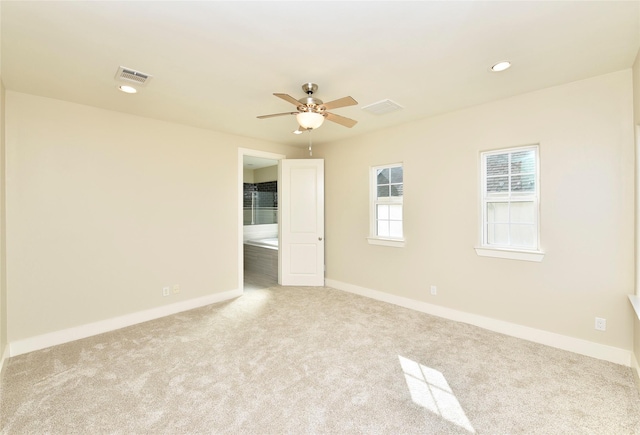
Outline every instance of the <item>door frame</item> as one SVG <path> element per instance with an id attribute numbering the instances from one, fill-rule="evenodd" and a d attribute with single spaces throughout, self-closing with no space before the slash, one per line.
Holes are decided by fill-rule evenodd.
<path id="1" fill-rule="evenodd" d="M 238 191 L 237 193 L 238 203 L 237 207 L 238 213 L 238 287 L 240 291 L 244 292 L 244 266 L 243 243 L 244 233 L 243 229 L 244 225 L 243 214 L 243 184 L 244 180 L 243 173 L 243 161 L 245 156 L 259 157 L 279 161 L 286 158 L 287 155 L 244 148 L 238 148 Z M 279 175 L 278 177 L 278 183 L 280 182 Z M 278 197 L 278 202 L 281 200 Z M 280 235 L 278 237 L 280 240 Z"/>

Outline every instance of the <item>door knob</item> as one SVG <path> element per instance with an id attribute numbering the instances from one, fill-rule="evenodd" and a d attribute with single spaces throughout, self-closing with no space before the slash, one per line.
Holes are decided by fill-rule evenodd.
<path id="1" fill-rule="evenodd" d="M 318 237 L 318 240 L 321 241 L 322 241 L 322 237 Z"/>

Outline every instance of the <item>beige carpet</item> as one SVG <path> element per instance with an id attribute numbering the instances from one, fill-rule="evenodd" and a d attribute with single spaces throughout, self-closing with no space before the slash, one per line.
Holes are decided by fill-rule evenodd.
<path id="1" fill-rule="evenodd" d="M 640 398 L 628 368 L 505 336 L 465 324 L 449 321 L 328 288 L 275 288 L 250 290 L 240 298 L 113 332 L 9 359 L 1 381 L 0 431 L 7 434 L 76 433 L 98 433 L 345 434 L 449 434 L 640 434 Z"/>

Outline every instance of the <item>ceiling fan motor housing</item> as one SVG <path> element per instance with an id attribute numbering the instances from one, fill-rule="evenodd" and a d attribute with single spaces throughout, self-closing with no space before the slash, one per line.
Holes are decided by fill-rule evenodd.
<path id="1" fill-rule="evenodd" d="M 302 105 L 297 108 L 303 112 L 310 112 L 323 113 L 324 109 L 320 107 L 324 103 L 320 99 L 312 97 L 312 94 L 318 90 L 318 85 L 314 83 L 309 82 L 302 85 L 302 89 L 307 95 L 307 97 L 304 97 L 298 100 Z"/>
<path id="2" fill-rule="evenodd" d="M 320 113 L 324 111 L 324 107 L 322 107 L 323 102 L 319 99 L 313 97 L 309 95 L 308 97 L 305 97 L 298 100 L 302 105 L 297 108 L 302 111 L 312 111 Z"/>

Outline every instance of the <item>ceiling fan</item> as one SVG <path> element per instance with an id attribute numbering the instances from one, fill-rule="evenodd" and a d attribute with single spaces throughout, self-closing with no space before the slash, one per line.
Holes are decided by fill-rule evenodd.
<path id="1" fill-rule="evenodd" d="M 280 93 L 272 94 L 296 106 L 298 111 L 258 116 L 257 118 L 261 119 L 289 115 L 295 115 L 300 127 L 296 132 L 315 129 L 321 126 L 325 119 L 339 124 L 349 128 L 353 127 L 358 121 L 328 112 L 327 110 L 359 104 L 356 100 L 349 96 L 345 97 L 325 103 L 321 100 L 312 96 L 318 89 L 318 85 L 314 83 L 306 83 L 301 86 L 307 96 L 297 100 L 289 95 Z"/>

